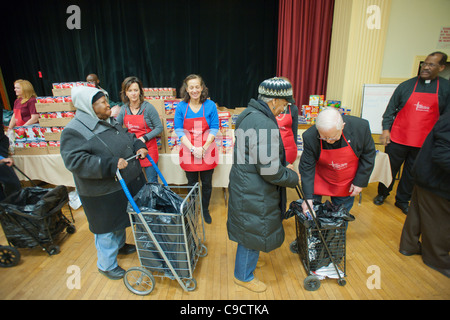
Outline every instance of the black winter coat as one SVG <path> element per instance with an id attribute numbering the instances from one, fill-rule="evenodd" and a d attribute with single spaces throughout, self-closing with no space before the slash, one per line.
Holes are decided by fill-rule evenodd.
<path id="1" fill-rule="evenodd" d="M 433 193 L 450 201 L 450 112 L 447 112 L 441 116 L 430 133 L 427 137 L 416 159 L 413 172 L 415 183 L 421 187 L 428 190 Z"/>
<path id="2" fill-rule="evenodd" d="M 281 215 L 286 209 L 286 192 L 285 187 L 295 187 L 299 181 L 297 173 L 285 167 L 286 164 L 283 145 L 276 120 L 269 108 L 264 102 L 251 99 L 245 111 L 241 113 L 236 122 L 234 154 L 234 160 L 229 179 L 229 195 L 227 228 L 230 240 L 237 242 L 247 248 L 259 251 L 269 252 L 281 246 L 284 240 L 284 232 Z"/>

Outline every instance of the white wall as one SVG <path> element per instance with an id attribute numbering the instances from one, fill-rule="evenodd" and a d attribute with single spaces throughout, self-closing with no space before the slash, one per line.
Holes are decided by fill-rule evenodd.
<path id="1" fill-rule="evenodd" d="M 411 78 L 413 65 L 416 56 L 425 56 L 434 51 L 441 51 L 447 53 L 450 57 L 450 48 L 437 48 L 441 27 L 450 27 L 450 0 L 392 0 L 391 13 L 389 21 L 381 78 Z"/>

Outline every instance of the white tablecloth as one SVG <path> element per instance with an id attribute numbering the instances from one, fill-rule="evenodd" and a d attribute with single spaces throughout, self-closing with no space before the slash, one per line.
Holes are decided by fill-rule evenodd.
<path id="1" fill-rule="evenodd" d="M 18 155 L 14 156 L 15 165 L 27 175 L 30 179 L 43 181 L 55 185 L 65 185 L 69 187 L 75 187 L 74 181 L 71 172 L 66 169 L 60 155 L 58 154 L 48 154 L 50 155 L 20 156 Z M 179 165 L 179 158 L 178 154 L 160 154 L 158 166 L 162 173 L 168 184 L 179 185 L 186 184 L 187 180 L 184 172 Z M 376 157 L 375 166 L 369 182 L 383 182 L 386 186 L 390 185 L 392 179 L 388 155 L 382 152 L 378 152 Z M 219 165 L 215 168 L 212 181 L 213 187 L 218 187 L 227 188 L 229 180 L 229 173 L 231 169 L 233 158 L 231 154 L 223 155 L 222 153 L 219 158 Z M 20 180 L 28 180 L 23 175 L 16 171 Z M 299 156 L 294 164 L 294 168 L 298 166 Z"/>

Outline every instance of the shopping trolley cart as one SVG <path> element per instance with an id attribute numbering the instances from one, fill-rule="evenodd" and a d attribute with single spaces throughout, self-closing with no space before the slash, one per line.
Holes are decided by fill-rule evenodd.
<path id="1" fill-rule="evenodd" d="M 305 269 L 308 275 L 304 281 L 304 286 L 307 291 L 316 291 L 321 285 L 320 281 L 326 278 L 337 278 L 340 286 L 346 285 L 346 280 L 343 278 L 346 277 L 346 224 L 342 223 L 341 225 L 332 227 L 328 226 L 322 228 L 316 213 L 307 201 L 308 210 L 306 222 L 297 215 L 295 216 L 296 224 L 296 251 L 299 255 Z M 296 186 L 296 190 L 300 198 L 306 201 L 303 191 L 300 186 Z"/>
<path id="2" fill-rule="evenodd" d="M 147 156 L 163 182 L 163 185 L 147 183 L 143 188 L 163 188 L 163 191 L 177 195 L 179 200 L 179 208 L 170 212 L 162 212 L 162 210 L 141 210 L 131 195 L 118 169 L 116 174 L 123 189 L 130 203 L 128 211 L 138 254 L 141 266 L 128 269 L 124 276 L 125 286 L 132 292 L 139 295 L 147 295 L 153 291 L 155 284 L 155 277 L 165 277 L 176 280 L 185 291 L 194 291 L 198 285 L 193 275 L 198 259 L 207 255 L 207 249 L 204 244 L 205 236 L 200 194 L 200 189 L 198 183 L 190 187 L 181 186 L 169 187 L 153 160 Z"/>
<path id="3" fill-rule="evenodd" d="M 0 266 L 5 267 L 17 265 L 20 256 L 15 248 L 33 248 L 39 246 L 50 255 L 54 255 L 60 253 L 60 247 L 55 243 L 60 237 L 64 229 L 69 234 L 75 233 L 76 229 L 72 223 L 74 220 L 72 212 L 69 205 L 72 222 L 64 215 L 62 209 L 68 202 L 68 192 L 65 186 L 61 185 L 54 188 L 28 187 L 21 190 L 9 196 L 0 203 L 0 222 L 7 240 L 10 246 L 1 247 L 0 256 Z"/>

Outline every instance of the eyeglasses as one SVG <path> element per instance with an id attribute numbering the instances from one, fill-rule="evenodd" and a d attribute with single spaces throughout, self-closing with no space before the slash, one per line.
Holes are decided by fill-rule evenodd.
<path id="1" fill-rule="evenodd" d="M 421 63 L 420 66 L 423 67 L 429 66 L 430 68 L 434 68 L 440 66 L 432 63 Z"/>
<path id="2" fill-rule="evenodd" d="M 331 138 L 327 137 L 322 137 L 319 135 L 316 137 L 320 140 L 329 141 L 337 141 L 341 139 L 341 134 L 343 133 L 338 133 L 340 134 L 336 137 Z"/>

